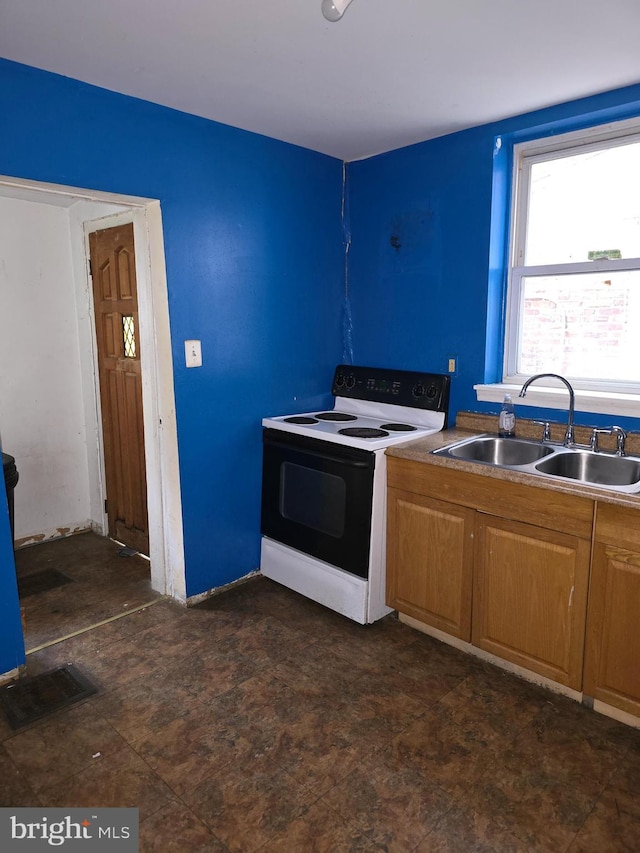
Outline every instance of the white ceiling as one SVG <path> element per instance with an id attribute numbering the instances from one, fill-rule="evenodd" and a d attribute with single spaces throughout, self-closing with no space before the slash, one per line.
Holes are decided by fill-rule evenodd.
<path id="1" fill-rule="evenodd" d="M 640 0 L 354 0 L 339 23 L 328 23 L 321 15 L 319 0 L 0 0 L 0 56 L 316 150 L 344 160 L 353 160 L 534 109 L 640 82 Z"/>

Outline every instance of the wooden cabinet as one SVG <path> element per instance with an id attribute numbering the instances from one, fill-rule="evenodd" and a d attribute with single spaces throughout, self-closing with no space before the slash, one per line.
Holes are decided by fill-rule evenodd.
<path id="1" fill-rule="evenodd" d="M 397 610 L 507 660 L 579 691 L 581 686 L 593 510 L 592 500 L 467 472 L 388 457 L 388 522 L 387 603 Z"/>
<path id="2" fill-rule="evenodd" d="M 401 490 L 390 488 L 388 494 L 388 564 L 392 568 L 387 574 L 387 603 L 399 611 L 466 641 L 471 638 L 471 606 L 474 511 L 470 509 Z"/>
<path id="3" fill-rule="evenodd" d="M 482 649 L 576 690 L 581 688 L 584 635 L 589 572 L 590 542 L 571 535 L 478 513 L 476 523 L 472 643 Z"/>
<path id="4" fill-rule="evenodd" d="M 629 713 L 640 716 L 640 512 L 634 509 L 598 503 L 595 529 L 586 646 L 584 681 L 583 689 L 586 694 Z"/>

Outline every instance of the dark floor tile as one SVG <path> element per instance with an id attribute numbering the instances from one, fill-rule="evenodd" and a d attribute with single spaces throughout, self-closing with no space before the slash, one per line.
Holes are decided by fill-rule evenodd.
<path id="1" fill-rule="evenodd" d="M 577 740 L 587 740 L 594 749 L 604 748 L 608 750 L 614 750 L 620 755 L 624 754 L 634 745 L 636 749 L 640 743 L 640 732 L 611 718 L 593 711 L 569 699 L 549 692 L 541 713 L 534 723 L 539 739 L 557 746 L 569 746 Z"/>
<path id="2" fill-rule="evenodd" d="M 479 663 L 474 659 L 429 637 L 421 637 L 416 643 L 398 649 L 394 648 L 386 658 L 382 658 L 375 672 L 381 679 L 388 680 L 402 688 L 403 692 L 411 694 L 427 705 L 432 705 L 457 686 L 470 675 L 479 670 Z"/>
<path id="3" fill-rule="evenodd" d="M 179 661 L 166 670 L 167 676 L 173 683 L 182 687 L 202 702 L 210 702 L 258 674 L 262 668 L 260 664 L 251 658 L 238 654 L 225 654 L 211 653 L 203 657 L 191 656 Z"/>
<path id="4" fill-rule="evenodd" d="M 570 853 L 636 853 L 640 848 L 640 804 L 637 796 L 618 791 L 606 790 L 602 795 L 579 831 L 569 849 Z"/>
<path id="5" fill-rule="evenodd" d="M 624 793 L 634 796 L 640 799 L 640 749 L 637 742 L 632 742 L 631 747 L 627 753 L 625 758 L 620 764 L 608 783 L 607 789 Z"/>
<path id="6" fill-rule="evenodd" d="M 415 853 L 535 853 L 536 846 L 521 841 L 513 835 L 498 828 L 485 817 L 473 811 L 454 805 L 436 826 L 415 849 Z"/>
<path id="7" fill-rule="evenodd" d="M 317 603 L 275 582 L 263 577 L 256 577 L 220 595 L 214 596 L 196 607 L 217 612 L 223 611 L 237 613 L 242 612 L 275 618 L 290 627 L 294 627 L 304 630 L 312 637 L 317 636 L 318 630 L 337 631 L 341 625 L 350 621 Z"/>
<path id="8" fill-rule="evenodd" d="M 32 649 L 115 616 L 124 614 L 143 604 L 162 597 L 151 589 L 149 562 L 138 556 L 125 559 L 117 555 L 121 546 L 107 538 L 89 532 L 17 550 L 16 555 L 16 570 L 19 577 L 25 577 L 52 568 L 61 572 L 72 581 L 64 586 L 25 597 L 21 600 L 25 629 L 25 646 Z"/>
<path id="9" fill-rule="evenodd" d="M 259 737 L 261 733 L 267 734 L 274 726 L 286 726 L 297 722 L 304 713 L 315 708 L 317 702 L 308 700 L 276 675 L 274 670 L 260 671 L 253 677 L 244 681 L 218 699 L 215 705 L 215 712 L 218 719 L 234 720 L 248 732 L 252 731 Z"/>
<path id="10" fill-rule="evenodd" d="M 30 777 L 24 768 L 19 768 L 4 748 L 0 746 L 0 807 L 35 807 L 41 805 L 38 795 L 30 783 Z"/>
<path id="11" fill-rule="evenodd" d="M 318 707 L 301 715 L 296 722 L 281 729 L 281 736 L 275 756 L 278 764 L 284 767 L 309 800 L 314 800 L 339 782 L 380 748 L 376 736 L 354 724 L 353 719 L 345 717 L 340 708 Z"/>
<path id="12" fill-rule="evenodd" d="M 297 851 L 308 853 L 386 853 L 390 848 L 380 844 L 373 834 L 344 820 L 334 811 L 321 802 L 312 806 L 259 848 L 261 853 L 293 853 Z"/>
<path id="13" fill-rule="evenodd" d="M 481 718 L 469 721 L 462 726 L 431 710 L 427 710 L 423 715 L 392 740 L 389 753 L 396 766 L 413 766 L 455 798 L 459 797 L 475 783 L 495 759 L 503 747 L 501 739 L 493 727 Z"/>
<path id="14" fill-rule="evenodd" d="M 103 718 L 98 715 L 92 702 L 85 702 L 46 719 L 24 731 L 20 731 L 4 742 L 4 749 L 35 791 L 40 791 L 64 780 L 104 758 L 126 748 L 126 742 Z"/>
<path id="15" fill-rule="evenodd" d="M 276 834 L 284 830 L 303 810 L 308 803 L 300 786 L 270 760 L 263 758 L 257 760 L 224 767 L 213 772 L 210 777 L 182 796 L 186 804 L 230 850 L 240 853 L 249 853 L 258 849 Z"/>
<path id="16" fill-rule="evenodd" d="M 127 640 L 138 648 L 141 659 L 146 660 L 148 666 L 161 666 L 165 669 L 183 660 L 196 656 L 200 657 L 213 651 L 215 646 L 213 638 L 208 636 L 200 625 L 189 625 L 186 619 L 167 624 L 157 624 L 135 635 Z"/>
<path id="17" fill-rule="evenodd" d="M 93 649 L 83 649 L 71 654 L 71 662 L 76 663 L 100 690 L 104 694 L 136 684 L 143 680 L 148 681 L 155 677 L 162 677 L 165 671 L 161 668 L 164 660 L 158 659 L 151 663 L 145 650 L 134 638 L 121 640 Z M 74 652 L 72 648 L 66 648 L 66 643 L 57 651 L 53 652 L 51 656 L 69 658 L 68 651 Z"/>
<path id="18" fill-rule="evenodd" d="M 353 684 L 347 700 L 339 703 L 351 716 L 378 731 L 382 741 L 406 728 L 424 713 L 426 709 L 424 702 L 414 696 L 404 692 L 401 685 L 396 683 L 394 679 L 382 679 L 374 673 L 366 673 Z"/>
<path id="19" fill-rule="evenodd" d="M 96 761 L 93 765 L 57 784 L 42 790 L 40 794 L 42 805 L 46 807 L 134 807 L 138 808 L 141 821 L 177 799 L 169 788 L 130 747 L 126 746 L 122 750 Z"/>
<path id="20" fill-rule="evenodd" d="M 555 853 L 566 849 L 589 815 L 597 798 L 588 779 L 571 784 L 560 775 L 547 772 L 540 767 L 525 763 L 521 768 L 507 769 L 495 764 L 464 800 L 465 806 L 479 814 L 491 824 L 505 832 L 509 832 L 534 849 Z"/>
<path id="21" fill-rule="evenodd" d="M 140 822 L 139 853 L 227 853 L 228 848 L 188 809 L 180 803 L 172 803 Z"/>
<path id="22" fill-rule="evenodd" d="M 147 734 L 161 729 L 199 705 L 198 700 L 184 688 L 174 684 L 165 677 L 155 677 L 151 676 L 132 684 L 94 698 L 94 709 L 106 719 L 115 730 L 130 743 L 141 738 Z"/>
<path id="23" fill-rule="evenodd" d="M 157 774 L 177 793 L 181 795 L 198 785 L 214 773 L 232 763 L 236 765 L 251 758 L 255 752 L 254 743 L 245 736 L 245 730 L 233 720 L 227 722 L 216 715 L 215 709 L 200 706 L 158 727 L 152 727 L 139 739 L 134 741 L 133 746 L 138 753 Z"/>
<path id="24" fill-rule="evenodd" d="M 7 739 L 15 735 L 15 731 L 10 724 L 9 720 L 4 711 L 0 710 L 0 743 L 4 742 Z"/>
<path id="25" fill-rule="evenodd" d="M 599 795 L 629 751 L 628 730 L 608 719 L 579 706 L 571 707 L 566 705 L 564 701 L 558 703 L 549 701 L 541 711 L 512 741 L 504 750 L 501 759 L 501 765 L 506 774 L 529 774 L 534 778 L 559 780 L 569 789 L 573 786 L 593 802 Z"/>
<path id="26" fill-rule="evenodd" d="M 265 578 L 256 577 L 189 609 L 166 599 L 28 656 L 28 672 L 33 675 L 71 661 L 100 687 L 100 695 L 16 733 L 0 719 L 0 805 L 140 806 L 142 850 L 190 851 L 354 851 L 455 851 L 459 853 L 639 850 L 637 804 L 640 799 L 640 734 L 410 629 L 391 616 L 369 626 L 361 626 Z M 113 557 L 113 543 L 91 536 L 74 543 L 47 543 L 33 558 L 33 570 L 51 565 L 54 555 L 68 549 L 68 565 L 55 567 L 73 573 L 75 583 L 92 587 L 81 601 L 92 607 L 116 600 L 128 607 L 145 584 L 135 560 Z M 46 625 L 47 607 L 76 625 L 70 599 L 51 600 L 32 601 L 32 617 Z M 111 594 L 110 585 L 131 584 L 124 599 Z"/>
<path id="27" fill-rule="evenodd" d="M 236 627 L 234 631 L 219 639 L 215 647 L 217 652 L 224 654 L 240 654 L 262 664 L 267 665 L 287 657 L 304 657 L 307 647 L 316 642 L 316 638 L 307 632 L 287 625 L 272 617 L 265 616 Z"/>
<path id="28" fill-rule="evenodd" d="M 415 847 L 433 827 L 438 820 L 451 806 L 451 797 L 435 785 L 421 772 L 410 766 L 392 769 L 383 765 L 364 762 L 321 798 L 345 819 L 351 821 L 370 834 L 390 853 L 402 853 Z"/>
<path id="29" fill-rule="evenodd" d="M 449 720 L 462 728 L 467 728 L 480 719 L 496 733 L 500 738 L 507 739 L 514 737 L 538 715 L 547 702 L 547 698 L 539 691 L 527 690 L 525 685 L 514 685 L 514 677 L 495 668 L 495 671 L 480 670 L 471 674 L 440 699 L 431 708 L 437 713 L 441 713 Z"/>

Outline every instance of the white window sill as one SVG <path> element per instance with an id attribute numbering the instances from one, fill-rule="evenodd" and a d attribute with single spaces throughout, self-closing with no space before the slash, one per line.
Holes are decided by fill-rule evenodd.
<path id="1" fill-rule="evenodd" d="M 481 384 L 473 386 L 479 402 L 502 403 L 505 394 L 511 394 L 513 401 L 516 405 L 555 409 L 567 411 L 569 404 L 569 394 L 565 387 L 546 387 L 542 384 L 536 383 L 529 387 L 524 398 L 518 396 L 522 386 L 498 383 L 487 385 Z M 590 391 L 575 389 L 575 411 L 640 418 L 640 394 Z"/>

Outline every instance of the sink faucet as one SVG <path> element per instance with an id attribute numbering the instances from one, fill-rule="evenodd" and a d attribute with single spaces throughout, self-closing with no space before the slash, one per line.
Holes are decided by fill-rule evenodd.
<path id="1" fill-rule="evenodd" d="M 554 373 L 544 373 L 534 375 L 527 380 L 522 387 L 519 393 L 519 397 L 525 397 L 528 387 L 536 380 L 547 377 L 557 379 L 564 383 L 569 393 L 569 404 L 567 425 L 563 442 L 564 446 L 571 447 L 575 445 L 574 421 L 575 399 L 574 390 L 568 380 L 562 376 Z"/>
<path id="2" fill-rule="evenodd" d="M 598 435 L 603 434 L 616 435 L 616 456 L 626 456 L 625 445 L 627 436 L 626 431 L 622 428 L 618 426 L 613 426 L 609 428 L 593 428 L 592 435 L 590 441 L 590 447 L 595 452 L 599 452 L 599 448 Z"/>

